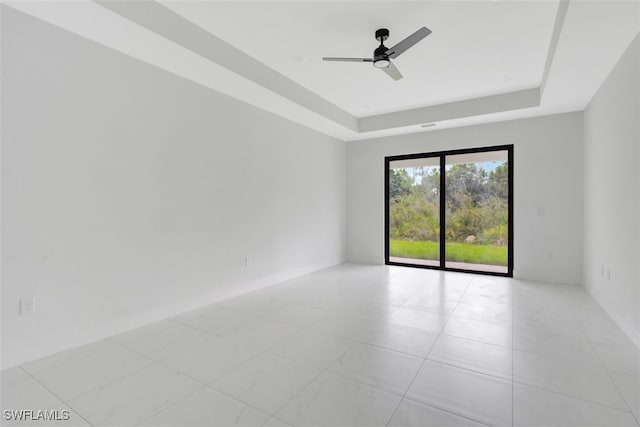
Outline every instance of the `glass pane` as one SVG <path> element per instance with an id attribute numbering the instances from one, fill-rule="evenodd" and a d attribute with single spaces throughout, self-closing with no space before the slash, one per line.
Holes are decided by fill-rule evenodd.
<path id="1" fill-rule="evenodd" d="M 439 201 L 440 193 L 440 157 L 435 157 L 391 161 L 389 171 L 389 261 L 421 265 L 440 266 L 440 205 Z"/>
<path id="2" fill-rule="evenodd" d="M 446 222 L 445 267 L 478 271 L 508 273 L 508 176 L 508 152 L 505 150 L 446 156 L 445 196 Z"/>

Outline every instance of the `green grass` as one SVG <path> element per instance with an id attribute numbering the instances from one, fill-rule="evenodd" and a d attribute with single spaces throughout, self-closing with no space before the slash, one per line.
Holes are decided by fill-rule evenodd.
<path id="1" fill-rule="evenodd" d="M 499 246 L 456 243 L 447 243 L 446 246 L 447 261 L 507 266 L 507 246 Z M 417 241 L 391 240 L 390 245 L 390 255 L 396 257 L 439 260 L 439 243 L 428 241 Z"/>

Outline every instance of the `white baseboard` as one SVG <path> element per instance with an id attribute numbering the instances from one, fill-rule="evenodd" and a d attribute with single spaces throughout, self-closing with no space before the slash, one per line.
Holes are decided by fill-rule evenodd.
<path id="1" fill-rule="evenodd" d="M 384 265 L 385 261 L 384 257 L 370 256 L 360 256 L 352 254 L 347 256 L 347 263 L 366 265 Z"/>
<path id="2" fill-rule="evenodd" d="M 636 346 L 640 349 L 640 331 L 627 316 L 619 312 L 608 299 L 598 292 L 585 286 L 584 288 L 592 297 L 612 319 Z"/>
<path id="3" fill-rule="evenodd" d="M 288 280 L 341 264 L 343 260 L 332 262 L 317 264 L 289 270 L 254 280 L 238 283 L 218 289 L 208 294 L 131 315 L 120 319 L 116 319 L 100 324 L 87 324 L 81 327 L 75 326 L 58 334 L 53 335 L 48 339 L 40 340 L 25 348 L 3 354 L 2 369 L 8 369 L 35 360 L 112 336 L 193 310 Z"/>

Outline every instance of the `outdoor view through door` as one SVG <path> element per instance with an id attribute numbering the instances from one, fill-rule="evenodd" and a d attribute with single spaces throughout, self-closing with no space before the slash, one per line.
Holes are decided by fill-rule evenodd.
<path id="1" fill-rule="evenodd" d="M 385 259 L 388 264 L 513 276 L 513 145 L 385 157 L 386 240 Z"/>

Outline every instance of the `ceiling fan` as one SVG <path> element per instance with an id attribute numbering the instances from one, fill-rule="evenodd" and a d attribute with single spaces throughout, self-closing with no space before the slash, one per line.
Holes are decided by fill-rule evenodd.
<path id="1" fill-rule="evenodd" d="M 372 62 L 375 67 L 380 69 L 396 81 L 404 77 L 390 60 L 396 58 L 430 34 L 432 31 L 425 27 L 423 27 L 418 30 L 391 48 L 387 48 L 383 43 L 389 36 L 389 30 L 384 28 L 378 29 L 375 33 L 375 37 L 381 44 L 374 50 L 372 58 L 349 58 L 323 57 L 323 61 L 361 62 Z"/>

